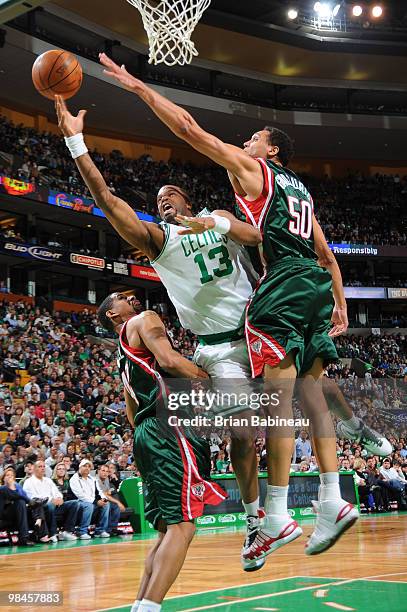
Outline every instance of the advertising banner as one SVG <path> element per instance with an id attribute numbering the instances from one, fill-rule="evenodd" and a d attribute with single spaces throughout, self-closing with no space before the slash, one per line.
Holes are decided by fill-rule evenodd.
<path id="1" fill-rule="evenodd" d="M 407 289 L 406 287 L 404 288 L 388 288 L 387 291 L 388 295 L 388 299 L 407 299 Z"/>
<path id="2" fill-rule="evenodd" d="M 344 287 L 345 297 L 349 299 L 386 299 L 387 297 L 386 289 L 383 287 L 355 287 Z"/>
<path id="3" fill-rule="evenodd" d="M 5 239 L 0 239 L 0 251 L 6 254 L 49 262 L 55 262 L 59 263 L 66 262 L 67 258 L 65 254 L 54 249 L 42 246 L 37 246 Z"/>
<path id="4" fill-rule="evenodd" d="M 391 257 L 396 258 L 407 257 L 407 247 L 403 246 L 381 245 L 370 245 L 350 244 L 344 243 L 340 244 L 336 243 L 329 243 L 330 248 L 336 256 L 342 257 L 340 256 L 371 257 Z"/>
<path id="5" fill-rule="evenodd" d="M 114 274 L 116 274 L 124 276 L 128 276 L 130 275 L 129 270 L 129 266 L 126 262 L 110 261 L 106 261 L 106 270 L 111 272 Z"/>
<path id="6" fill-rule="evenodd" d="M 61 192 L 50 190 L 48 197 L 48 204 L 54 205 L 60 207 L 67 208 L 74 211 L 78 212 L 82 212 L 92 214 L 94 207 L 94 201 L 86 198 L 67 194 L 63 192 Z"/>
<path id="7" fill-rule="evenodd" d="M 130 264 L 131 276 L 134 277 L 152 281 L 161 282 L 158 275 L 152 267 L 147 266 L 143 266 L 132 264 Z"/>
<path id="8" fill-rule="evenodd" d="M 93 269 L 103 270 L 105 267 L 105 261 L 103 258 L 86 255 L 82 254 L 72 253 L 70 255 L 70 261 L 72 264 L 84 266 L 88 268 Z"/>

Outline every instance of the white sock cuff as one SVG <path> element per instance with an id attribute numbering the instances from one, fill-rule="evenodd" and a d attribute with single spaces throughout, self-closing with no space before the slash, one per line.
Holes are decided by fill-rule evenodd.
<path id="1" fill-rule="evenodd" d="M 320 473 L 320 481 L 322 485 L 334 484 L 339 483 L 339 473 L 337 472 L 328 472 L 324 473 Z"/>
<path id="2" fill-rule="evenodd" d="M 159 604 L 150 600 L 143 598 L 139 606 L 138 612 L 160 612 L 162 607 L 161 604 Z"/>
<path id="3" fill-rule="evenodd" d="M 273 497 L 287 497 L 289 486 L 285 486 L 267 485 L 267 496 Z"/>
<path id="4" fill-rule="evenodd" d="M 257 499 L 252 502 L 248 503 L 242 502 L 246 513 L 249 516 L 253 516 L 257 517 L 258 516 L 259 502 L 259 497 L 257 497 Z"/>
<path id="5" fill-rule="evenodd" d="M 131 608 L 130 612 L 139 612 L 139 608 L 141 601 L 142 600 L 135 600 Z"/>

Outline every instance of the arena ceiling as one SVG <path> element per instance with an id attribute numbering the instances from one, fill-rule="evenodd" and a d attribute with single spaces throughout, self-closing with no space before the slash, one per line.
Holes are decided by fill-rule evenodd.
<path id="1" fill-rule="evenodd" d="M 353 42 L 342 34 L 334 41 L 327 40 L 321 33 L 303 32 L 276 24 L 283 5 L 287 7 L 289 3 L 276 0 L 214 0 L 194 32 L 193 38 L 199 51 L 199 60 L 240 67 L 244 69 L 276 77 L 295 79 L 323 79 L 360 82 L 381 82 L 407 85 L 407 38 L 406 33 L 395 41 L 379 40 L 362 46 L 361 32 Z M 47 10 L 58 7 L 70 12 L 73 18 L 80 18 L 112 32 L 112 37 L 124 37 L 137 43 L 146 49 L 147 41 L 140 15 L 136 9 L 124 0 L 116 0 L 113 12 L 111 3 L 94 0 L 54 0 L 53 4 L 46 4 Z M 399 4 L 406 6 L 404 0 L 400 0 Z"/>
<path id="2" fill-rule="evenodd" d="M 161 91 L 175 101 L 184 105 L 203 127 L 226 141 L 239 145 L 250 135 L 267 124 L 273 123 L 295 136 L 297 156 L 318 158 L 359 159 L 405 161 L 405 141 L 404 132 L 407 128 L 407 118 L 387 117 L 348 116 L 341 114 L 302 113 L 290 111 L 277 111 L 252 106 L 162 87 Z M 103 74 L 100 66 L 95 62 L 81 59 L 85 74 L 84 84 L 71 105 L 75 109 L 88 108 L 87 126 L 102 133 L 110 133 L 138 139 L 145 137 L 148 142 L 173 142 L 176 138 L 137 97 L 111 84 Z M 44 43 L 11 30 L 7 34 L 5 46 L 0 51 L 0 104 L 13 108 L 30 111 L 34 110 L 55 120 L 52 103 L 38 94 L 31 84 L 31 68 L 36 55 L 50 47 Z"/>

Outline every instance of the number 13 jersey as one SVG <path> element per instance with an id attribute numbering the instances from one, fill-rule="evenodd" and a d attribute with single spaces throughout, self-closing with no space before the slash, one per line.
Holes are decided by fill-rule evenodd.
<path id="1" fill-rule="evenodd" d="M 179 235 L 180 226 L 166 223 L 162 223 L 165 235 L 163 248 L 158 256 L 150 263 L 160 277 L 175 308 L 182 326 L 198 335 L 207 335 L 231 332 L 243 325 L 245 308 L 252 291 L 257 276 L 251 264 L 245 249 L 226 236 L 207 229 L 203 234 Z M 205 209 L 197 216 L 207 216 L 211 214 L 209 210 Z"/>
<path id="2" fill-rule="evenodd" d="M 318 259 L 314 249 L 314 243 L 312 219 L 313 213 L 313 201 L 311 195 L 294 172 L 270 161 L 258 158 L 263 174 L 263 191 L 256 200 L 250 201 L 235 193 L 236 201 L 240 218 L 244 215 L 246 220 L 261 231 L 263 236 L 263 255 L 267 268 L 287 257 L 293 258 Z"/>

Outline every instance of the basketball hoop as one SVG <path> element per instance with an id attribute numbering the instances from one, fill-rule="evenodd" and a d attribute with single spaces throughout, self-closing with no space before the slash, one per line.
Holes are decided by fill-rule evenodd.
<path id="1" fill-rule="evenodd" d="M 211 0 L 126 0 L 141 12 L 144 28 L 147 34 L 149 43 L 149 64 L 155 64 L 164 63 L 169 66 L 190 64 L 194 56 L 199 55 L 192 40 L 191 36 L 204 11 L 209 7 Z"/>

